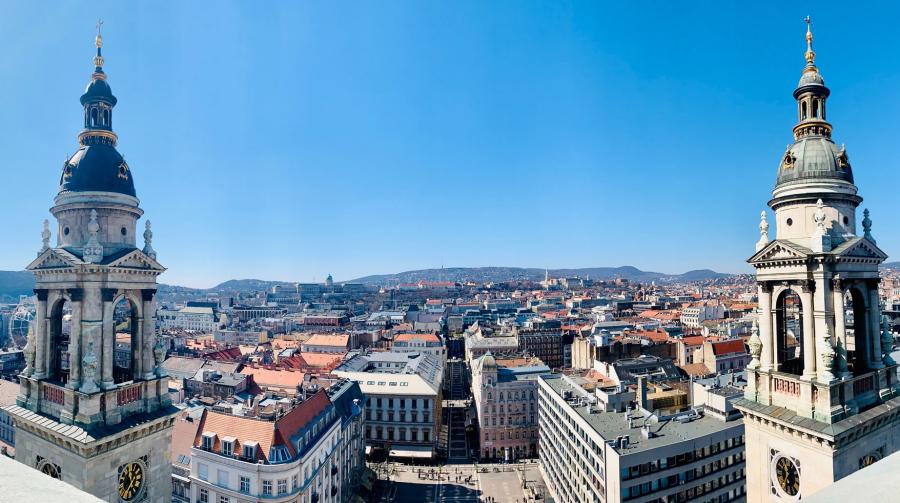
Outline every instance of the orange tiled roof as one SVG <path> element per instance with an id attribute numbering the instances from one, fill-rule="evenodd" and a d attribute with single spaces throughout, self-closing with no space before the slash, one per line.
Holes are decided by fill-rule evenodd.
<path id="1" fill-rule="evenodd" d="M 349 334 L 338 334 L 334 335 L 328 334 L 315 334 L 304 342 L 305 345 L 330 346 L 338 346 L 347 347 L 349 339 Z"/>
<path id="2" fill-rule="evenodd" d="M 191 456 L 190 448 L 193 446 L 199 424 L 199 421 L 191 421 L 187 420 L 187 413 L 183 412 L 175 421 L 172 432 L 171 443 L 171 458 L 173 463 L 178 460 L 179 455 Z"/>
<path id="3" fill-rule="evenodd" d="M 686 336 L 681 339 L 685 345 L 692 346 L 698 346 L 702 345 L 705 341 L 704 337 L 697 335 L 699 336 Z"/>
<path id="4" fill-rule="evenodd" d="M 440 342 L 440 338 L 434 334 L 426 333 L 401 333 L 394 336 L 394 341 L 408 342 L 414 340 L 421 340 L 425 342 L 438 343 Z"/>
<path id="5" fill-rule="evenodd" d="M 690 363 L 678 366 L 683 370 L 689 375 L 695 377 L 704 377 L 713 374 L 704 364 L 700 363 Z"/>
<path id="6" fill-rule="evenodd" d="M 303 426 L 329 406 L 330 402 L 324 390 L 321 390 L 276 421 L 269 421 L 221 413 L 208 409 L 204 411 L 195 435 L 193 445 L 199 448 L 202 444 L 202 436 L 204 432 L 213 432 L 217 435 L 213 447 L 213 452 L 221 452 L 221 437 L 233 437 L 237 439 L 235 450 L 239 453 L 243 442 L 254 441 L 259 444 L 256 455 L 257 460 L 269 461 L 268 457 L 272 446 L 285 446 L 293 457 L 297 454 L 296 448 L 290 437 L 298 432 Z"/>
<path id="7" fill-rule="evenodd" d="M 303 352 L 299 355 L 312 367 L 325 368 L 330 370 L 338 366 L 343 359 L 343 355 L 328 353 Z"/>
<path id="8" fill-rule="evenodd" d="M 244 375 L 252 375 L 254 380 L 260 387 L 289 388 L 293 389 L 304 380 L 304 372 L 289 370 L 274 370 L 261 367 L 246 366 L 239 372 Z"/>
<path id="9" fill-rule="evenodd" d="M 737 353 L 745 353 L 746 351 L 744 345 L 743 340 L 739 339 L 732 339 L 734 340 L 720 341 L 712 343 L 713 352 L 716 356 Z"/>

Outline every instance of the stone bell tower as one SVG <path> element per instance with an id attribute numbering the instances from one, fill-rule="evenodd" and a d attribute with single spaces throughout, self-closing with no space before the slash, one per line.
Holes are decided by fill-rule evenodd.
<path id="1" fill-rule="evenodd" d="M 103 70 L 102 43 L 98 25 L 94 71 L 80 102 L 84 108 L 84 130 L 78 135 L 79 149 L 64 162 L 52 213 L 57 222 L 57 244 L 51 247 L 49 223 L 44 221 L 43 245 L 36 259 L 26 268 L 35 275 L 36 313 L 34 329 L 26 349 L 27 367 L 20 376 L 21 389 L 15 406 L 7 407 L 17 430 L 16 459 L 107 501 L 167 501 L 171 500 L 170 440 L 175 411 L 168 394 L 168 379 L 160 369 L 166 352 L 156 335 L 155 323 L 157 278 L 165 269 L 156 261 L 149 221 L 145 225 L 143 250 L 136 248 L 136 222 L 142 215 L 130 168 L 116 149 L 117 136 L 112 129 L 112 112 L 116 102 Z"/>
<path id="2" fill-rule="evenodd" d="M 847 150 L 832 141 L 832 125 L 826 121 L 826 99 L 831 95 L 814 63 L 811 31 L 808 25 L 806 64 L 794 96 L 797 102 L 797 124 L 793 129 L 794 140 L 781 157 L 773 197 L 768 204 L 775 214 L 775 239 L 770 241 L 765 210 L 761 216 L 759 241 L 749 263 L 756 269 L 760 318 L 749 343 L 752 357 L 744 399 L 735 404 L 745 416 L 748 502 L 797 501 L 900 448 L 900 415 L 896 363 L 889 357 L 894 339 L 882 321 L 878 290 L 879 266 L 888 256 L 876 246 L 867 209 L 862 220 L 863 234 L 858 236 L 856 210 L 863 199 L 857 194 Z"/>

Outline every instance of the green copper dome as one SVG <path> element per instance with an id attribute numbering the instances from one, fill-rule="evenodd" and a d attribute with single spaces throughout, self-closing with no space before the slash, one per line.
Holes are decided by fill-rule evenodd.
<path id="1" fill-rule="evenodd" d="M 824 136 L 810 136 L 799 139 L 787 149 L 779 165 L 776 186 L 805 181 L 812 179 L 829 179 L 842 180 L 852 184 L 854 180 L 852 171 L 846 151 L 843 147 L 838 147 L 831 139 Z"/>

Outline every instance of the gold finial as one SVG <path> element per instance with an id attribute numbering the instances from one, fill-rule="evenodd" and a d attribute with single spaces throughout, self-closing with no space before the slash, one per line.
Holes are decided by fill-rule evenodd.
<path id="1" fill-rule="evenodd" d="M 102 47 L 102 43 L 101 26 L 102 28 L 103 21 L 98 19 L 96 26 L 97 30 L 97 34 L 95 38 L 95 44 L 97 48 L 101 48 Z"/>
<path id="2" fill-rule="evenodd" d="M 813 36 L 811 32 L 811 19 L 808 15 L 804 20 L 807 24 L 807 34 L 806 32 L 807 50 L 805 56 L 808 65 L 813 65 L 814 63 L 815 53 L 812 48 L 812 44 Z"/>
<path id="3" fill-rule="evenodd" d="M 103 21 L 98 19 L 96 26 L 97 28 L 97 34 L 95 38 L 95 44 L 97 49 L 97 53 L 93 60 L 95 66 L 98 70 L 95 72 L 95 76 L 102 74 L 102 70 L 99 70 L 103 66 L 104 60 L 101 53 L 102 41 L 101 29 Z"/>

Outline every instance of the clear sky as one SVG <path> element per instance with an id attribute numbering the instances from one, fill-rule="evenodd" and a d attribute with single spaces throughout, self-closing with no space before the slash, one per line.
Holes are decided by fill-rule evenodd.
<path id="1" fill-rule="evenodd" d="M 206 288 L 230 277 L 319 281 L 332 272 L 338 281 L 375 273 L 444 266 L 584 267 L 628 265 L 667 273 L 707 267 L 726 272 L 749 271 L 745 261 L 754 251 L 759 213 L 769 199 L 778 162 L 791 137 L 796 108 L 791 94 L 804 67 L 804 16 L 812 15 L 818 66 L 832 92 L 828 107 L 836 143 L 845 143 L 880 247 L 900 259 L 897 189 L 900 152 L 896 121 L 900 118 L 897 7 L 859 2 L 676 2 L 380 1 L 364 2 L 21 2 L 5 4 L 0 19 L 3 46 L 0 79 L 2 168 L 0 269 L 21 270 L 35 255 L 65 156 L 73 154 L 83 118 L 78 98 L 90 76 L 95 20 L 103 17 L 105 69 L 118 100 L 113 122 L 147 216 L 154 222 L 154 246 L 167 270 L 160 281 Z"/>

